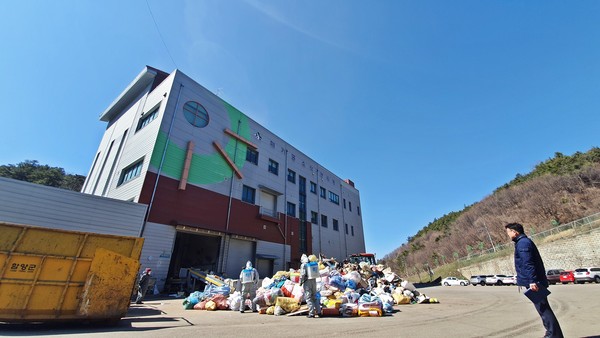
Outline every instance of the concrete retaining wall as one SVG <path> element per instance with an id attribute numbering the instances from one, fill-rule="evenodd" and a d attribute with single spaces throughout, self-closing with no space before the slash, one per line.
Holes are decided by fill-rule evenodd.
<path id="1" fill-rule="evenodd" d="M 572 270 L 583 267 L 600 267 L 600 229 L 595 229 L 585 233 L 577 233 L 573 230 L 568 230 L 560 234 L 560 238 L 556 238 L 546 237 L 539 242 L 534 239 L 544 261 L 545 269 L 559 269 Z M 515 275 L 513 252 L 511 249 L 506 256 L 496 258 L 486 261 L 469 265 L 468 261 L 464 262 L 466 266 L 459 268 L 460 272 L 467 278 L 473 275 L 502 274 Z"/>

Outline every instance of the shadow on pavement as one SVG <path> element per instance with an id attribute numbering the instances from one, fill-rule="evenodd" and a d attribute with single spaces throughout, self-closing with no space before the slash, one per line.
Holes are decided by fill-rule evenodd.
<path id="1" fill-rule="evenodd" d="M 155 303 L 159 299 L 154 299 L 143 303 L 147 306 L 133 305 L 128 309 L 126 317 L 119 320 L 88 320 L 66 321 L 27 323 L 0 323 L 1 336 L 34 336 L 77 334 L 87 333 L 91 331 L 95 332 L 139 332 L 163 329 L 167 327 L 184 326 L 194 326 L 188 320 L 182 317 L 170 316 L 166 316 L 165 312 L 152 306 L 161 303 Z"/>
<path id="2" fill-rule="evenodd" d="M 89 333 L 91 330 L 95 333 L 104 332 L 141 332 L 162 329 L 175 326 L 190 326 L 194 325 L 182 317 L 166 317 L 162 317 L 124 318 L 115 325 L 108 324 L 104 322 L 67 322 L 45 323 L 0 324 L 0 329 L 2 332 L 2 336 L 22 336 L 25 334 L 28 336 L 35 336 L 58 335 Z"/>

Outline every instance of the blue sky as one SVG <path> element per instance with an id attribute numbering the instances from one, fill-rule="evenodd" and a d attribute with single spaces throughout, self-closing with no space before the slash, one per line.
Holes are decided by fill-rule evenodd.
<path id="1" fill-rule="evenodd" d="M 526 173 L 558 151 L 568 155 L 600 145 L 598 134 L 600 123 L 600 1 L 373 1 L 351 0 L 307 1 L 157 1 L 56 1 L 2 1 L 3 17 L 0 21 L 0 98 L 4 104 L 0 110 L 0 164 L 15 164 L 28 159 L 63 168 L 69 173 L 86 175 L 106 125 L 97 118 L 147 64 L 171 73 L 176 67 L 341 177 L 352 179 L 360 191 L 367 249 L 382 257 L 436 218 L 480 200 L 520 173 Z"/>

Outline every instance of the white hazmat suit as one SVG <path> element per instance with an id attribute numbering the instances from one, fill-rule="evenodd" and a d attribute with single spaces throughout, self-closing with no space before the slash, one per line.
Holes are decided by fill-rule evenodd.
<path id="1" fill-rule="evenodd" d="M 241 285 L 240 312 L 243 313 L 245 309 L 245 301 L 248 295 L 253 300 L 251 308 L 253 312 L 257 312 L 256 305 L 254 301 L 256 297 L 256 286 L 259 280 L 259 275 L 257 270 L 252 267 L 252 263 L 249 261 L 246 262 L 246 268 L 241 271 L 239 279 Z"/>
<path id="2" fill-rule="evenodd" d="M 305 299 L 309 309 L 308 317 L 312 318 L 321 316 L 321 308 L 317 296 L 317 286 L 316 279 L 318 276 L 318 264 L 316 256 L 312 255 L 308 258 L 304 253 L 301 258 L 301 266 L 300 270 L 302 283 L 304 290 Z"/>

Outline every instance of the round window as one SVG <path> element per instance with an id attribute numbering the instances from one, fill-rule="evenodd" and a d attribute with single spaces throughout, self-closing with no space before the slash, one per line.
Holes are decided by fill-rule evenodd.
<path id="1" fill-rule="evenodd" d="M 185 103 L 183 109 L 184 115 L 187 121 L 195 127 L 202 128 L 208 125 L 209 121 L 209 117 L 208 113 L 204 107 L 200 104 L 194 101 L 189 101 Z"/>

